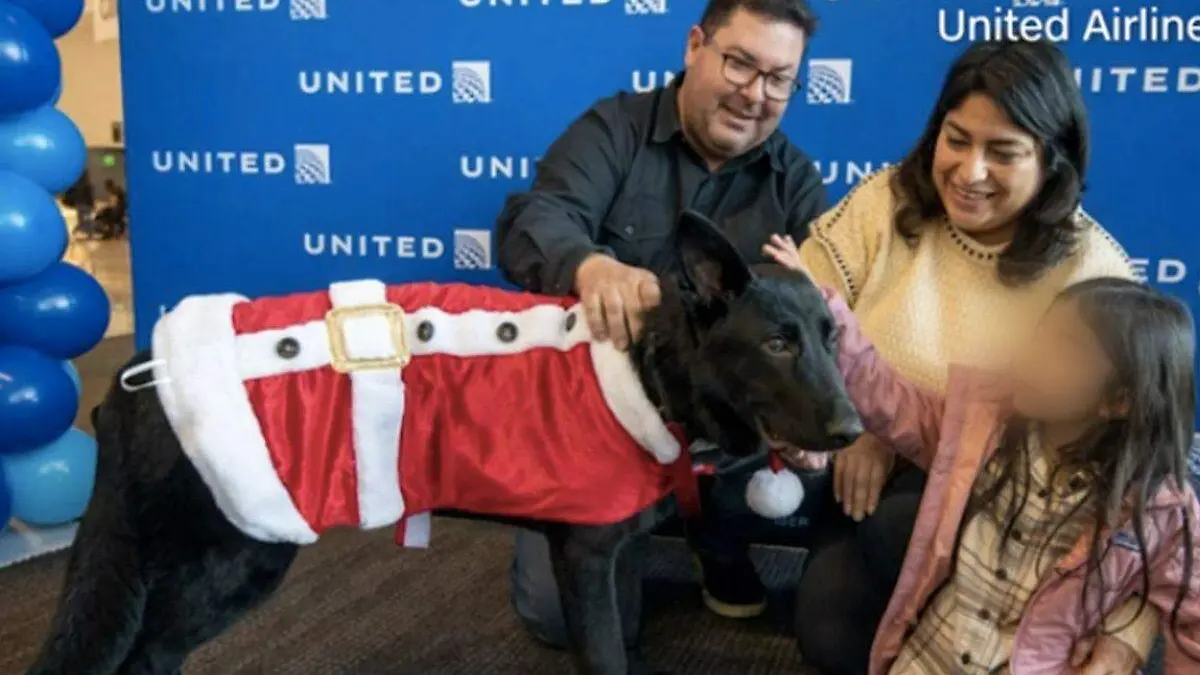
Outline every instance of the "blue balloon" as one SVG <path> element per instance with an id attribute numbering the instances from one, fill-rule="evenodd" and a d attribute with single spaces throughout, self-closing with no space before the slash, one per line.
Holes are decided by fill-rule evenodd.
<path id="1" fill-rule="evenodd" d="M 64 360 L 62 363 L 63 367 L 71 378 L 75 386 L 76 391 L 81 397 L 83 389 L 81 378 L 75 365 L 69 360 Z"/>
<path id="2" fill-rule="evenodd" d="M 62 93 L 63 85 L 61 80 L 56 88 L 49 105 L 53 106 L 57 106 L 60 100 Z"/>
<path id="3" fill-rule="evenodd" d="M 11 495 L 7 486 L 5 474 L 2 463 L 0 463 L 0 536 L 4 533 L 11 518 L 12 512 Z"/>
<path id="4" fill-rule="evenodd" d="M 86 161 L 86 143 L 76 125 L 62 112 L 51 106 L 44 106 L 34 111 L 0 119 L 0 170 L 10 170 L 32 180 L 52 194 L 61 193 L 77 181 L 83 171 Z"/>
<path id="5" fill-rule="evenodd" d="M 0 285 L 27 280 L 41 273 L 64 255 L 68 244 L 68 231 L 63 215 L 50 194 L 35 182 L 13 172 L 0 170 Z"/>
<path id="6" fill-rule="evenodd" d="M 0 456 L 0 462 L 9 478 L 13 516 L 33 526 L 55 526 L 78 520 L 85 511 L 93 493 L 97 461 L 97 442 L 79 428 L 71 428 L 50 443 L 29 452 L 13 455 Z"/>
<path id="7" fill-rule="evenodd" d="M 69 32 L 78 22 L 84 10 L 85 0 L 7 0 L 12 4 L 16 5 L 24 9 L 39 21 L 52 37 L 57 38 Z"/>
<path id="8" fill-rule="evenodd" d="M 0 115 L 8 115 L 30 111 L 49 102 L 61 80 L 61 60 L 49 31 L 24 9 L 0 1 L 0 93 Z"/>
<path id="9" fill-rule="evenodd" d="M 29 347 L 56 359 L 73 359 L 89 351 L 103 338 L 110 320 L 110 303 L 104 290 L 97 280 L 76 266 L 60 261 L 33 278 L 0 288 L 0 342 Z"/>
<path id="10" fill-rule="evenodd" d="M 69 375 L 61 366 L 61 362 L 29 348 L 13 345 L 0 345 L 0 445 L 0 453 L 19 453 L 35 449 L 57 439 L 73 424 L 79 404 L 79 397 Z"/>

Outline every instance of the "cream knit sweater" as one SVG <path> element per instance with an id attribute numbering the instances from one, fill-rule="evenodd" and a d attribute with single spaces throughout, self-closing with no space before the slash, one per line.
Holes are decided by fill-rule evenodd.
<path id="1" fill-rule="evenodd" d="M 810 235 L 800 246 L 800 256 L 815 281 L 840 291 L 854 310 L 864 333 L 875 343 L 880 354 L 904 376 L 930 389 L 944 392 L 949 363 L 960 363 L 981 367 L 1001 367 L 1061 289 L 1075 282 L 1098 276 L 1135 277 L 1132 267 L 1122 247 L 1081 209 L 1076 216 L 1086 224 L 1077 252 L 1031 285 L 1015 289 L 1002 285 L 997 273 L 997 254 L 1003 247 L 985 247 L 943 221 L 925 227 L 916 246 L 910 246 L 893 228 L 894 199 L 889 184 L 894 168 L 886 168 L 866 177 L 841 201 L 812 224 Z"/>
<path id="2" fill-rule="evenodd" d="M 864 178 L 842 201 L 812 224 L 810 235 L 800 246 L 800 257 L 814 281 L 842 292 L 868 336 L 884 359 L 904 377 L 944 394 L 949 363 L 960 363 L 982 367 L 999 367 L 1009 358 L 1058 292 L 1072 283 L 1100 276 L 1135 277 L 1124 249 L 1081 209 L 1076 216 L 1086 224 L 1076 253 L 1030 285 L 1015 289 L 1003 285 L 998 278 L 996 257 L 1002 247 L 985 247 L 943 221 L 924 228 L 916 245 L 911 247 L 895 230 L 892 217 L 896 205 L 889 184 L 895 168 L 887 168 Z M 1106 624 L 1126 627 L 1115 635 L 1144 656 L 1149 653 L 1158 628 L 1158 612 L 1146 611 L 1130 624 L 1138 602 L 1132 598 L 1107 616 Z"/>

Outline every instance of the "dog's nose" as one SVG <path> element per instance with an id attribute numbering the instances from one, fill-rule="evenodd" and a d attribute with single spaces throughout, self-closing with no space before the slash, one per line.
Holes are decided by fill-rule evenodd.
<path id="1" fill-rule="evenodd" d="M 861 422 L 857 417 L 844 417 L 831 421 L 826 428 L 826 436 L 831 445 L 837 448 L 842 448 L 851 445 L 865 431 Z"/>

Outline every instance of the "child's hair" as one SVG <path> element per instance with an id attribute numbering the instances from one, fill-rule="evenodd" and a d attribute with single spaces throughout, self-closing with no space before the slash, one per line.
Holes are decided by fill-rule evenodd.
<path id="1" fill-rule="evenodd" d="M 1194 381 L 1194 332 L 1191 314 L 1183 303 L 1142 284 L 1118 278 L 1098 278 L 1073 285 L 1061 293 L 1058 298 L 1073 300 L 1115 367 L 1108 394 L 1128 404 L 1128 414 L 1103 421 L 1077 442 L 1059 451 L 1060 462 L 1050 480 L 1055 481 L 1060 474 L 1085 476 L 1086 496 L 1080 508 L 1095 514 L 1083 593 L 1084 609 L 1102 594 L 1089 588 L 1109 545 L 1100 533 L 1130 520 L 1142 559 L 1141 614 L 1149 596 L 1150 566 L 1146 551 L 1144 512 L 1148 502 L 1166 481 L 1183 491 L 1189 484 L 1188 458 L 1193 443 L 1196 396 Z M 1006 490 L 1010 490 L 1006 513 L 994 514 L 1001 526 L 1001 551 L 1005 547 L 1028 496 L 1030 473 L 1028 424 L 1016 419 L 1008 428 L 994 457 L 997 476 L 976 499 L 972 499 L 964 524 L 996 501 Z M 1169 618 L 1173 632 L 1192 576 L 1192 530 L 1187 507 L 1182 514 L 1184 558 L 1183 583 Z M 1075 510 L 1053 526 L 1056 532 L 1079 510 Z"/>

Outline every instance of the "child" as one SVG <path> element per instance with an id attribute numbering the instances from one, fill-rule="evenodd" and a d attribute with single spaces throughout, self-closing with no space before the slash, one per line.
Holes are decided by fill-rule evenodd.
<path id="1" fill-rule="evenodd" d="M 1129 623 L 1113 626 L 1111 612 L 1133 597 L 1139 611 L 1150 606 L 1162 613 L 1161 631 L 1166 638 L 1165 673 L 1200 673 L 1200 582 L 1191 572 L 1199 550 L 1193 539 L 1200 508 L 1185 476 L 1194 427 L 1193 332 L 1190 315 L 1181 303 L 1133 281 L 1102 277 L 1071 286 L 1055 299 L 1023 354 L 1005 375 L 987 375 L 953 365 L 944 399 L 904 381 L 878 357 L 844 301 L 825 290 L 840 333 L 839 360 L 848 388 L 868 430 L 929 473 L 929 481 L 898 585 L 872 647 L 870 675 L 1010 672 L 1014 675 L 1072 673 L 1072 646 L 1097 634 L 1109 634 Z"/>

